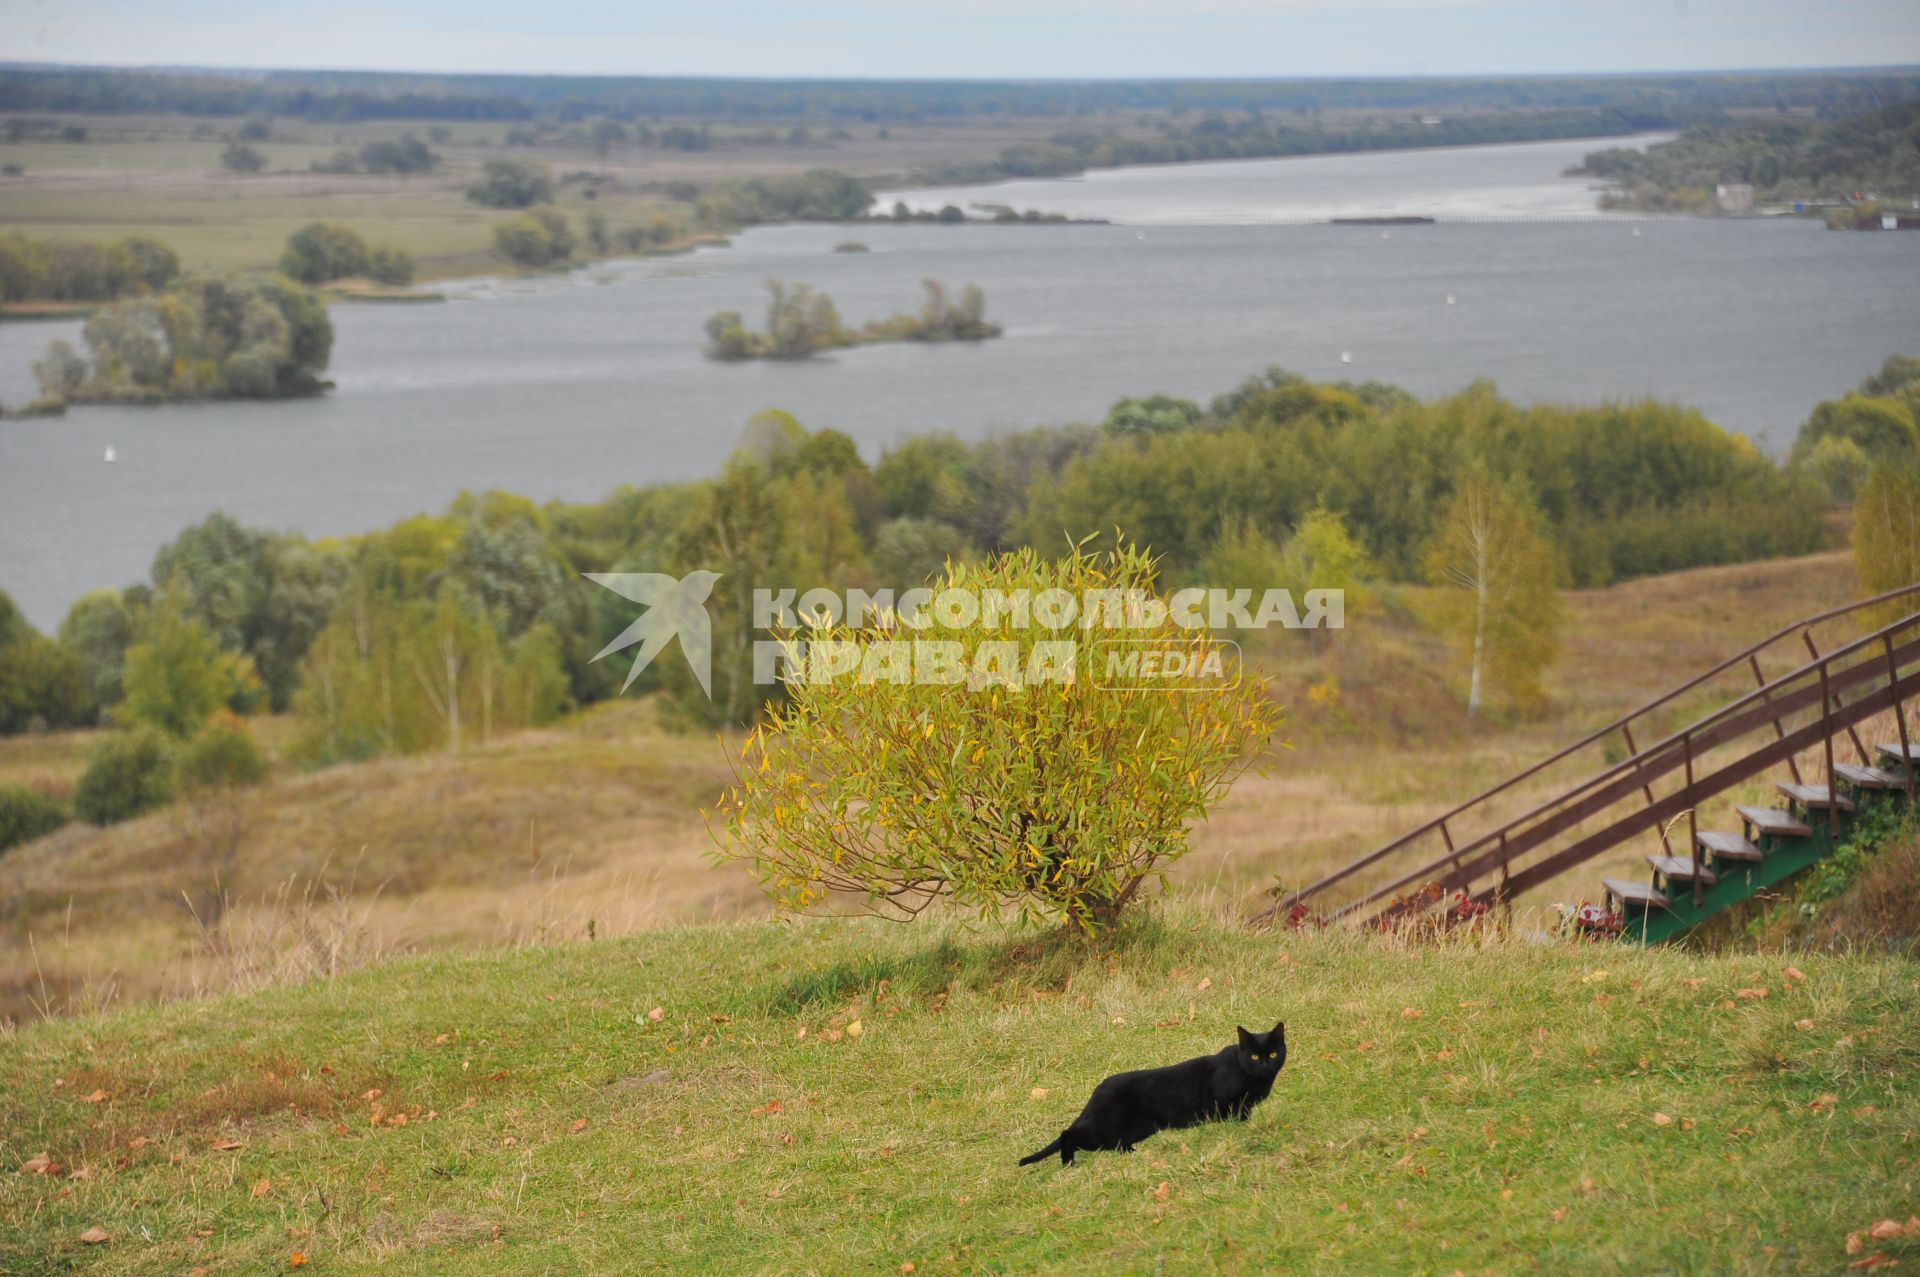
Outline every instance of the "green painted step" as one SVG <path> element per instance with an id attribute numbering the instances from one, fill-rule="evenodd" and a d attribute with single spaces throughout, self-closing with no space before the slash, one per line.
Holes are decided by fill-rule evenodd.
<path id="1" fill-rule="evenodd" d="M 1753 806 L 1737 807 L 1746 832 L 1700 831 L 1695 835 L 1703 866 L 1696 886 L 1690 857 L 1647 856 L 1654 880 L 1651 884 L 1606 878 L 1604 888 L 1625 919 L 1620 938 L 1634 943 L 1658 944 L 1682 934 L 1721 911 L 1783 882 L 1830 855 L 1863 811 L 1884 803 L 1906 802 L 1907 768 L 1920 764 L 1920 746 L 1879 746 L 1886 768 L 1835 764 L 1833 777 L 1843 786 L 1838 794 L 1825 785 L 1781 784 L 1776 787 L 1799 811 Z"/>

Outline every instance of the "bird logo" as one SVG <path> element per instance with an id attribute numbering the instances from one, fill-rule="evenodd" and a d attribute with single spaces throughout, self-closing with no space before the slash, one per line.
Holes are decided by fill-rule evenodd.
<path id="1" fill-rule="evenodd" d="M 621 691 L 625 691 L 672 639 L 679 636 L 681 648 L 697 681 L 711 701 L 711 623 L 704 605 L 721 574 L 699 569 L 680 579 L 662 573 L 587 573 L 582 575 L 624 598 L 647 606 L 647 610 L 595 655 L 593 662 L 638 643 L 639 648 Z"/>

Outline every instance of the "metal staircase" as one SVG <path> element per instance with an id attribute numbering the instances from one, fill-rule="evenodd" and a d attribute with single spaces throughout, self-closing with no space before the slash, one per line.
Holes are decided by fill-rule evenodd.
<path id="1" fill-rule="evenodd" d="M 1622 857 L 1635 839 L 1645 842 L 1647 879 L 1607 876 L 1597 884 L 1602 904 L 1578 911 L 1584 925 L 1640 943 L 1661 942 L 1829 857 L 1864 810 L 1876 804 L 1912 802 L 1920 776 L 1920 746 L 1909 738 L 1906 709 L 1920 690 L 1920 582 L 1799 621 L 1423 825 L 1283 899 L 1254 919 L 1256 924 L 1308 916 L 1391 925 L 1434 914 L 1464 916 L 1501 906 L 1598 859 Z M 1758 777 L 1783 766 L 1787 774 L 1771 787 L 1781 806 L 1738 801 Z M 1702 808 L 1723 809 L 1734 829 L 1702 828 Z M 1659 730 L 1699 702 L 1718 705 L 1674 730 Z M 1783 653 L 1798 663 L 1769 680 L 1762 662 L 1779 667 Z M 1856 755 L 1852 763 L 1835 759 L 1836 741 Z M 1637 747 L 1636 730 L 1656 741 Z M 1863 732 L 1880 742 L 1869 752 Z M 1821 784 L 1802 775 L 1818 768 Z"/>

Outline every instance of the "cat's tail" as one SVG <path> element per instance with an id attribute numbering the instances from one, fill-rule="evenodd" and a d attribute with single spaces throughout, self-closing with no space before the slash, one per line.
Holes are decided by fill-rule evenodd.
<path id="1" fill-rule="evenodd" d="M 1024 1166 L 1033 1164 L 1043 1161 L 1061 1151 L 1064 1136 L 1064 1132 L 1061 1137 L 1057 1137 L 1043 1148 L 1019 1161 L 1019 1165 Z"/>

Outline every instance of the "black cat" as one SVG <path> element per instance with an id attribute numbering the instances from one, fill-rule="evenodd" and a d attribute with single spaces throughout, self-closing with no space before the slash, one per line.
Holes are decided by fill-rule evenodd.
<path id="1" fill-rule="evenodd" d="M 1238 1027 L 1238 1041 L 1217 1053 L 1166 1067 L 1118 1073 L 1101 1082 L 1076 1120 L 1047 1146 L 1020 1160 L 1020 1165 L 1034 1164 L 1058 1152 L 1064 1165 L 1072 1165 L 1077 1150 L 1132 1150 L 1136 1144 L 1159 1131 L 1193 1126 L 1204 1121 L 1232 1117 L 1247 1120 L 1254 1105 L 1267 1097 L 1287 1056 L 1283 1022 L 1259 1035 Z"/>

